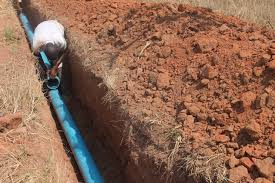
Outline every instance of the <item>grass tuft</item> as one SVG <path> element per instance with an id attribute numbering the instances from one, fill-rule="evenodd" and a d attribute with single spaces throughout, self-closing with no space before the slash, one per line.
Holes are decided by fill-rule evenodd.
<path id="1" fill-rule="evenodd" d="M 9 27 L 5 27 L 4 30 L 4 38 L 7 43 L 16 43 L 14 42 L 18 41 L 18 37 L 15 31 L 14 32 L 14 28 Z"/>
<path id="2" fill-rule="evenodd" d="M 183 170 L 188 172 L 190 176 L 194 178 L 199 181 L 203 180 L 209 183 L 221 183 L 228 182 L 227 174 L 227 170 L 224 163 L 224 154 L 220 154 L 208 155 L 208 156 L 197 153 L 193 153 L 191 154 L 186 156 L 182 158 L 181 162 L 181 166 L 180 166 Z"/>

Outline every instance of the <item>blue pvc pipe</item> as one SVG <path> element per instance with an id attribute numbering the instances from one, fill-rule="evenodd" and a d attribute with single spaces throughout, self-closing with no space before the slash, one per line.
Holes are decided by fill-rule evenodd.
<path id="1" fill-rule="evenodd" d="M 57 89 L 53 89 L 49 91 L 49 96 L 60 123 L 63 129 L 68 142 L 72 150 L 77 163 L 84 179 L 86 183 L 105 183 L 98 169 L 94 160 L 89 152 L 87 147 L 68 109 Z M 25 29 L 29 42 L 32 43 L 33 37 L 33 31 L 31 26 L 26 16 L 21 12 L 19 16 Z M 51 68 L 51 65 L 47 57 L 44 52 L 40 52 L 41 57 L 43 61 L 47 68 Z"/>
<path id="2" fill-rule="evenodd" d="M 59 120 L 65 132 L 66 137 L 69 143 L 75 157 L 78 165 L 84 178 L 86 183 L 102 183 L 104 182 L 98 170 L 94 161 L 90 155 L 88 150 L 81 136 L 79 131 L 74 122 L 66 105 L 63 101 L 58 91 L 59 90 L 50 90 L 49 92 L 49 96 L 52 102 L 52 104 L 57 114 Z"/>
<path id="3" fill-rule="evenodd" d="M 25 29 L 25 31 L 27 35 L 27 37 L 30 43 L 34 42 L 33 41 L 33 32 L 32 27 L 26 16 L 22 13 L 21 14 L 20 12 L 19 17 Z"/>

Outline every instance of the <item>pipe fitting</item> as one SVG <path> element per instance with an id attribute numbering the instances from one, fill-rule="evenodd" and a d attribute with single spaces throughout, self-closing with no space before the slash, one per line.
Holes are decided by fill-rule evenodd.
<path id="1" fill-rule="evenodd" d="M 48 75 L 47 79 L 46 84 L 48 88 L 49 89 L 53 90 L 54 89 L 58 89 L 58 88 L 60 85 L 60 79 L 57 75 L 55 78 L 50 78 Z"/>

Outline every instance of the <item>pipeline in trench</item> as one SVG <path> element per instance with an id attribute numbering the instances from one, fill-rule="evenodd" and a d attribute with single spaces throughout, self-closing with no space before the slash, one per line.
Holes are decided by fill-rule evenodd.
<path id="1" fill-rule="evenodd" d="M 122 170 L 120 161 L 114 156 L 113 152 L 109 149 L 107 144 L 98 137 L 98 133 L 91 115 L 89 115 L 89 110 L 85 106 L 81 106 L 81 103 L 74 97 L 70 91 L 72 87 L 71 82 L 73 76 L 77 75 L 70 64 L 70 59 L 78 59 L 75 54 L 71 52 L 64 60 L 67 62 L 64 65 L 64 81 L 63 81 L 67 95 L 63 96 L 66 104 L 64 104 L 62 99 L 60 98 L 58 90 L 50 90 L 49 95 L 52 101 L 53 106 L 57 112 L 58 110 L 59 106 L 63 106 L 67 104 L 69 111 L 65 110 L 68 114 L 70 110 L 73 116 L 76 121 L 77 125 L 76 129 L 78 127 L 87 145 L 89 150 L 93 156 L 98 166 L 101 173 L 106 181 L 107 182 L 123 182 Z M 31 26 L 34 27 L 44 19 L 39 16 L 35 15 L 31 12 L 24 8 L 24 13 L 20 15 L 20 19 L 24 21 L 24 14 L 29 18 L 31 22 Z M 88 183 L 89 182 L 99 183 L 103 182 L 100 177 L 100 175 L 94 175 L 93 180 L 86 177 L 87 175 L 83 172 L 81 163 L 78 162 L 82 160 L 80 160 L 76 157 L 78 163 L 85 181 Z M 97 174 L 97 170 L 92 159 L 90 165 L 87 165 L 92 169 L 87 171 L 92 171 L 91 175 L 92 174 Z M 74 152 L 74 146 L 78 145 L 80 144 L 74 144 L 74 140 L 70 139 L 69 140 L 70 136 L 66 135 L 70 145 Z M 67 115 L 57 113 L 58 119 L 65 119 Z M 78 154 L 82 154 L 82 158 L 86 159 L 88 157 L 83 157 L 83 153 L 82 151 Z M 48 88 L 55 89 L 50 87 L 48 83 Z M 81 147 L 85 144 L 80 143 Z M 70 122 L 73 119 L 69 119 Z M 29 36 L 27 32 L 28 38 Z M 43 52 L 42 55 L 43 58 Z"/>

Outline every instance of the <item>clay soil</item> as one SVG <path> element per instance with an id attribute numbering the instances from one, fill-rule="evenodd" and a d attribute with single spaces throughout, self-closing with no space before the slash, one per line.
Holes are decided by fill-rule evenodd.
<path id="1" fill-rule="evenodd" d="M 57 19 L 63 23 L 67 29 L 72 48 L 81 59 L 80 64 L 82 68 L 76 75 L 76 68 L 71 68 L 71 77 L 77 78 L 72 87 L 87 93 L 87 97 L 79 96 L 83 103 L 90 100 L 89 93 L 93 94 L 96 86 L 105 85 L 107 89 L 91 102 L 96 104 L 102 101 L 117 113 L 117 123 L 110 117 L 104 117 L 106 123 L 104 127 L 109 130 L 106 139 L 117 141 L 115 135 L 121 138 L 112 147 L 115 155 L 126 162 L 125 174 L 131 175 L 127 182 L 163 182 L 167 181 L 182 182 L 206 181 L 221 182 L 228 178 L 234 182 L 249 182 L 274 181 L 275 119 L 275 32 L 266 28 L 259 27 L 232 17 L 227 17 L 213 12 L 209 9 L 197 8 L 175 4 L 143 3 L 139 2 L 107 0 L 75 0 L 65 1 L 44 0 L 37 3 L 30 4 L 45 16 Z M 88 87 L 90 80 L 81 76 L 83 72 L 88 72 L 103 80 L 92 87 Z M 93 114 L 101 115 L 100 108 L 94 108 Z M 77 81 L 84 84 L 77 85 Z"/>

